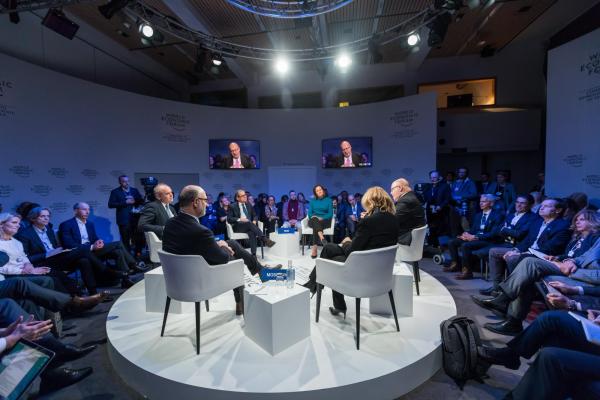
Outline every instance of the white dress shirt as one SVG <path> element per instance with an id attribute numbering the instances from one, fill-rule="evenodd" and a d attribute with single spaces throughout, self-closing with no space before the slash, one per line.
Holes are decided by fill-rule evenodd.
<path id="1" fill-rule="evenodd" d="M 89 237 L 86 226 L 86 224 L 78 218 L 76 218 L 81 238 L 81 244 L 85 244 L 90 242 Z"/>

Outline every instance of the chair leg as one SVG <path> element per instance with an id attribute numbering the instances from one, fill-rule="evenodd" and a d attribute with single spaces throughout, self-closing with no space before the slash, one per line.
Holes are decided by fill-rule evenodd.
<path id="1" fill-rule="evenodd" d="M 305 235 L 302 235 L 301 240 L 301 245 L 302 255 L 304 255 L 305 239 Z"/>
<path id="2" fill-rule="evenodd" d="M 388 294 L 389 294 L 389 296 L 394 317 L 396 326 L 397 327 L 397 331 L 399 331 L 399 326 L 396 309 L 392 290 L 390 290 Z"/>
<path id="3" fill-rule="evenodd" d="M 262 242 L 261 243 L 260 247 L 261 249 L 261 257 L 264 261 L 264 249 L 263 245 L 264 246 Z"/>
<path id="4" fill-rule="evenodd" d="M 161 332 L 161 337 L 164 336 L 164 332 L 166 324 L 168 313 L 170 306 L 171 298 L 167 296 L 166 301 L 164 312 L 163 322 Z"/>
<path id="5" fill-rule="evenodd" d="M 417 295 L 420 296 L 420 287 L 419 289 L 420 274 L 419 269 L 418 262 L 413 262 L 412 264 L 413 268 L 413 272 L 416 289 Z"/>
<path id="6" fill-rule="evenodd" d="M 361 300 L 360 298 L 356 298 L 356 346 L 358 351 L 360 348 L 360 304 Z"/>
<path id="7" fill-rule="evenodd" d="M 317 285 L 317 292 L 316 311 L 316 320 L 317 324 L 319 322 L 319 318 L 321 301 L 322 287 L 320 284 L 316 283 Z"/>
<path id="8" fill-rule="evenodd" d="M 209 301 L 207 300 L 205 300 L 205 307 L 207 312 L 209 312 Z"/>
<path id="9" fill-rule="evenodd" d="M 196 346 L 197 354 L 199 354 L 200 348 L 200 302 L 195 302 L 195 309 L 196 329 Z"/>

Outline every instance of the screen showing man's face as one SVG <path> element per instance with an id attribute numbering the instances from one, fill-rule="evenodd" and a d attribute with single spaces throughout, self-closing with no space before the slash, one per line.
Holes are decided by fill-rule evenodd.
<path id="1" fill-rule="evenodd" d="M 352 148 L 349 142 L 347 141 L 343 141 L 340 146 L 344 157 L 350 157 L 352 153 Z"/>
<path id="2" fill-rule="evenodd" d="M 229 146 L 230 153 L 233 158 L 239 158 L 240 154 L 240 149 L 239 145 L 236 144 L 238 143 L 231 143 Z"/>

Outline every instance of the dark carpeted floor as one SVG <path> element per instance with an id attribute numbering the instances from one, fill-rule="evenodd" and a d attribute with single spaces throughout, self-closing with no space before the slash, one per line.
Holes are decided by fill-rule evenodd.
<path id="1" fill-rule="evenodd" d="M 106 344 L 100 344 L 97 349 L 85 357 L 66 366 L 79 369 L 84 366 L 92 366 L 95 372 L 82 382 L 47 396 L 37 397 L 45 399 L 101 400 L 124 400 L 143 398 L 128 387 L 113 370 L 107 353 Z M 402 398 L 407 400 L 464 399 L 502 399 L 508 390 L 515 386 L 527 368 L 526 362 L 518 372 L 495 366 L 489 370 L 490 377 L 484 385 L 470 380 L 462 392 L 440 369 L 433 378 Z M 421 268 L 434 276 L 444 284 L 452 294 L 457 306 L 458 314 L 468 316 L 481 325 L 494 316 L 474 304 L 469 297 L 479 289 L 488 286 L 488 283 L 480 279 L 469 281 L 458 281 L 453 278 L 454 274 L 441 272 L 441 267 L 435 264 L 429 259 L 424 259 L 421 263 Z M 112 303 L 104 303 L 82 317 L 65 320 L 66 325 L 76 324 L 76 328 L 67 332 L 76 336 L 63 338 L 65 342 L 81 345 L 87 342 L 102 340 L 106 337 L 105 326 L 106 314 Z M 481 339 L 497 345 L 505 343 L 509 338 L 480 329 Z M 123 290 L 109 289 L 116 297 Z M 37 382 L 30 392 L 35 393 L 37 389 Z"/>

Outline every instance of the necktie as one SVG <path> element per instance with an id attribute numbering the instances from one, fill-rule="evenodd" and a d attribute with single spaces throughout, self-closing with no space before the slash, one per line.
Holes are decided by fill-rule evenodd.
<path id="1" fill-rule="evenodd" d="M 173 215 L 168 204 L 165 204 L 165 209 L 167 214 L 170 219 L 171 217 L 172 219 Z"/>
<path id="2" fill-rule="evenodd" d="M 485 225 L 487 221 L 488 215 L 484 214 L 482 216 L 481 225 L 484 226 L 485 226 Z"/>
<path id="3" fill-rule="evenodd" d="M 351 166 L 351 162 L 350 158 L 345 158 L 345 164 L 343 165 L 347 166 Z"/>
<path id="4" fill-rule="evenodd" d="M 242 208 L 246 218 L 248 218 L 248 213 L 247 208 L 245 203 L 242 203 Z"/>
<path id="5" fill-rule="evenodd" d="M 238 158 L 239 159 L 235 159 L 234 162 L 234 167 L 236 168 L 240 168 L 241 164 L 240 163 L 240 159 Z"/>

